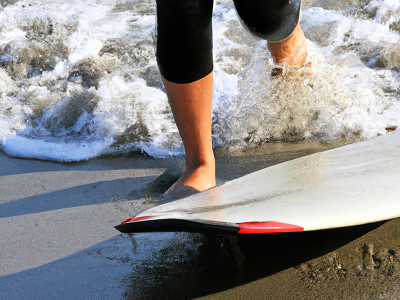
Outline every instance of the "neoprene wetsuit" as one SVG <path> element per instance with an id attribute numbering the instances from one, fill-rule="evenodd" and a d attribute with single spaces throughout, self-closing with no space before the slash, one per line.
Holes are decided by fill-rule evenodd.
<path id="1" fill-rule="evenodd" d="M 157 0 L 157 61 L 162 76 L 172 83 L 190 83 L 200 79 L 211 73 L 213 69 L 212 40 L 212 20 L 213 0 Z M 299 19 L 301 0 L 233 0 L 243 25 L 253 34 L 261 38 L 271 41 L 283 40 L 291 34 L 295 28 Z"/>

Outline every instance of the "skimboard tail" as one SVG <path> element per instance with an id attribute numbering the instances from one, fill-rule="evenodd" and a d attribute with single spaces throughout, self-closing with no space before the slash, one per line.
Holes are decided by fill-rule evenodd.
<path id="1" fill-rule="evenodd" d="M 148 232 L 176 232 L 180 231 L 218 235 L 234 235 L 242 233 L 267 233 L 292 232 L 305 231 L 302 227 L 290 224 L 275 222 L 253 222 L 233 223 L 204 220 L 171 219 L 152 219 L 152 216 L 141 216 L 143 217 L 131 218 L 126 220 L 114 228 L 123 233 Z"/>

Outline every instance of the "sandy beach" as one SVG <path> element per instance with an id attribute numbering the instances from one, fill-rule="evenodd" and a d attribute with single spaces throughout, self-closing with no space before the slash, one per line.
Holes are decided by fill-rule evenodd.
<path id="1" fill-rule="evenodd" d="M 135 299 L 191 299 L 199 297 L 206 299 L 395 299 L 399 294 L 400 239 L 399 220 L 350 228 L 304 233 L 227 237 L 217 237 L 186 233 L 162 233 L 122 235 L 113 227 L 123 220 L 160 203 L 159 196 L 175 178 L 183 166 L 183 159 L 155 159 L 138 154 L 103 158 L 71 164 L 12 158 L 0 152 L 0 226 L 2 241 L 0 248 L 0 299 Z M 326 149 L 328 146 L 305 144 L 284 144 L 276 143 L 244 156 L 227 156 L 217 152 L 217 177 L 221 183 L 276 163 Z"/>
<path id="2" fill-rule="evenodd" d="M 0 8 L 0 300 L 99 299 L 400 299 L 400 220 L 340 229 L 303 233 L 221 237 L 181 232 L 159 233 L 121 234 L 113 227 L 122 221 L 162 202 L 160 196 L 179 176 L 185 163 L 183 158 L 162 158 L 183 154 L 183 149 L 159 72 L 156 56 L 157 28 L 155 0 L 31 1 L 1 0 Z M 213 56 L 214 66 L 212 135 L 217 164 L 217 183 L 222 183 L 275 164 L 356 141 L 367 140 L 396 130 L 400 125 L 400 2 L 396 0 L 302 0 L 300 23 L 307 39 L 307 65 L 297 70 L 276 68 L 266 42 L 252 37 L 242 25 L 231 0 L 218 0 L 213 3 Z"/>

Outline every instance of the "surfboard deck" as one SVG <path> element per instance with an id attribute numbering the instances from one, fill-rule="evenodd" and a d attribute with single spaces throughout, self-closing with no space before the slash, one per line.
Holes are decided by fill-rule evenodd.
<path id="1" fill-rule="evenodd" d="M 205 233 L 219 235 L 231 235 L 251 233 L 265 233 L 310 231 L 352 226 L 392 219 L 400 216 L 400 132 L 394 132 L 386 135 L 278 164 L 247 175 L 201 193 L 155 207 L 145 211 L 137 216 L 126 220 L 115 228 L 124 233 L 162 231 L 181 231 Z"/>

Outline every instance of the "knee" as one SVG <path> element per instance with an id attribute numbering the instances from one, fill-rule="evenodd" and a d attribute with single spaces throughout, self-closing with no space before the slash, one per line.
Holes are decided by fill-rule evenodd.
<path id="1" fill-rule="evenodd" d="M 299 20 L 301 0 L 234 0 L 237 11 L 243 25 L 253 34 L 269 41 L 279 41 L 288 37 L 294 30 Z"/>

